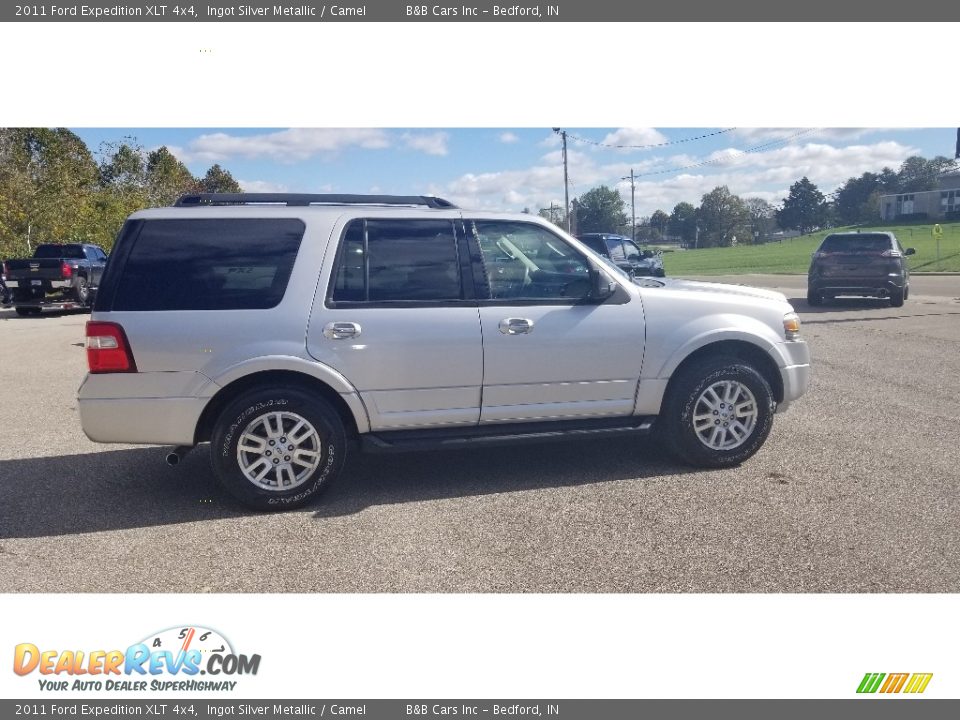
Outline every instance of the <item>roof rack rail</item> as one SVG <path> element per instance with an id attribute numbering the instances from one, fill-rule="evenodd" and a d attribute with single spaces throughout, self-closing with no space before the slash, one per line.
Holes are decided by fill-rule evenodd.
<path id="1" fill-rule="evenodd" d="M 188 207 L 226 205 L 271 204 L 291 206 L 328 205 L 351 205 L 424 206 L 436 209 L 457 209 L 456 205 L 445 199 L 429 196 L 364 195 L 360 194 L 306 194 L 284 193 L 197 193 L 183 195 L 174 203 L 174 207 Z"/>

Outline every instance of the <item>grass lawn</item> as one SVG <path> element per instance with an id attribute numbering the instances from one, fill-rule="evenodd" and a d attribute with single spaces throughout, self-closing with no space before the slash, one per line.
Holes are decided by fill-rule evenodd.
<path id="1" fill-rule="evenodd" d="M 807 272 L 812 254 L 827 233 L 847 231 L 852 228 L 836 228 L 831 230 L 762 245 L 746 245 L 737 247 L 684 250 L 664 253 L 664 264 L 667 275 L 712 275 L 754 273 L 787 274 L 803 274 Z M 904 248 L 911 247 L 916 248 L 916 254 L 907 258 L 911 272 L 960 271 L 960 222 L 941 224 L 943 235 L 940 242 L 940 264 L 937 263 L 936 243 L 931 233 L 933 224 L 901 226 L 879 226 L 859 228 L 864 232 L 875 230 L 889 230 L 895 234 Z"/>

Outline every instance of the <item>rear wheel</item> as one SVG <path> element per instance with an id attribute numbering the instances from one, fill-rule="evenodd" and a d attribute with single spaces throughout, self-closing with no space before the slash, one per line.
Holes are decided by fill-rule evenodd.
<path id="1" fill-rule="evenodd" d="M 284 510 L 302 506 L 319 494 L 341 471 L 345 459 L 347 443 L 343 423 L 337 412 L 324 400 L 298 388 L 280 387 L 272 389 L 253 390 L 239 397 L 228 405 L 217 420 L 211 440 L 211 464 L 221 485 L 233 496 L 245 505 L 260 510 Z"/>
<path id="2" fill-rule="evenodd" d="M 657 432 L 677 459 L 698 467 L 721 468 L 736 465 L 751 457 L 764 444 L 772 426 L 775 402 L 770 385 L 760 372 L 746 361 L 733 357 L 704 358 L 682 369 L 673 382 L 657 425 Z"/>
<path id="3" fill-rule="evenodd" d="M 807 292 L 807 301 L 808 305 L 813 306 L 818 306 L 822 304 L 823 300 L 823 296 L 822 292 L 809 288 Z"/>
<path id="4" fill-rule="evenodd" d="M 892 307 L 903 307 L 906 297 L 905 289 L 898 289 L 891 292 L 890 297 L 890 303 Z"/>
<path id="5" fill-rule="evenodd" d="M 78 303 L 84 306 L 88 304 L 90 297 L 89 287 L 86 278 L 82 276 L 77 278 L 76 284 L 73 290 L 74 297 Z"/>

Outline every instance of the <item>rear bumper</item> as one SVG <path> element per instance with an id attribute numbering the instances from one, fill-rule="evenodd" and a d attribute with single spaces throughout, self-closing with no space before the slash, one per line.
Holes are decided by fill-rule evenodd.
<path id="1" fill-rule="evenodd" d="M 218 388 L 202 374 L 191 372 L 150 372 L 134 373 L 88 374 L 78 391 L 78 408 L 83 431 L 92 441 L 108 443 L 175 445 L 193 445 L 197 423 L 210 397 Z"/>
<path id="2" fill-rule="evenodd" d="M 174 445 L 193 446 L 196 426 L 208 398 L 188 398 L 86 399 L 77 400 L 83 431 L 90 440 L 103 443 Z"/>
<path id="3" fill-rule="evenodd" d="M 879 297 L 883 297 L 903 289 L 905 285 L 905 279 L 899 275 L 893 276 L 879 276 L 858 278 L 844 277 L 833 278 L 827 277 L 808 278 L 808 286 L 811 291 L 841 295 L 857 295 Z"/>

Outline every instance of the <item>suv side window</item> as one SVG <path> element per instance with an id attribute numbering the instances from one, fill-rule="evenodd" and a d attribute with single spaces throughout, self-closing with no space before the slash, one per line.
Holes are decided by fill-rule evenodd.
<path id="1" fill-rule="evenodd" d="M 458 249 L 452 220 L 389 220 L 369 219 L 352 221 L 345 230 L 334 274 L 335 279 L 330 295 L 332 302 L 394 302 L 401 301 L 428 302 L 458 300 L 463 298 Z"/>
<path id="2" fill-rule="evenodd" d="M 625 240 L 624 245 L 626 253 L 626 258 L 628 261 L 633 260 L 639 260 L 645 256 L 644 254 L 636 244 L 629 240 Z"/>
<path id="3" fill-rule="evenodd" d="M 620 239 L 607 239 L 606 242 L 610 259 L 615 262 L 624 261 L 626 257 L 623 244 Z"/>
<path id="4" fill-rule="evenodd" d="M 111 309 L 118 311 L 264 309 L 275 307 L 283 298 L 305 229 L 302 220 L 291 218 L 170 219 L 142 221 L 140 231 L 133 241 L 118 279 Z"/>
<path id="5" fill-rule="evenodd" d="M 480 298 L 492 300 L 563 300 L 574 302 L 587 298 L 590 293 L 590 266 L 585 258 L 564 240 L 536 224 L 506 221 L 478 221 L 466 221 L 468 239 L 478 248 L 483 277 L 478 279 L 477 287 L 489 289 Z"/>

